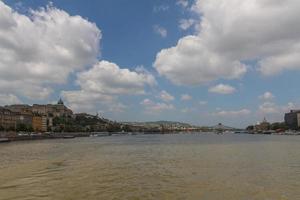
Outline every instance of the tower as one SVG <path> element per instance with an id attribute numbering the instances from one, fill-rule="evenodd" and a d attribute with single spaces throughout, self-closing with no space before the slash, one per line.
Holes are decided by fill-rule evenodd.
<path id="1" fill-rule="evenodd" d="M 60 98 L 58 102 L 56 103 L 59 105 L 64 105 L 64 103 L 61 98 Z"/>

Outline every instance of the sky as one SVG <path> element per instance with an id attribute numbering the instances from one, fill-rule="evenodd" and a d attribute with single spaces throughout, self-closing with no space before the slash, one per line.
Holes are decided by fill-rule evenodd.
<path id="1" fill-rule="evenodd" d="M 15 104 L 54 103 L 61 97 L 67 106 L 76 112 L 98 113 L 104 117 L 119 121 L 148 121 L 165 120 L 186 122 L 196 125 L 214 125 L 218 123 L 236 127 L 242 127 L 262 121 L 265 116 L 269 122 L 283 121 L 284 113 L 292 109 L 300 108 L 298 88 L 300 81 L 300 2 L 296 0 L 262 0 L 258 1 L 248 0 L 241 1 L 237 0 L 117 0 L 86 1 L 82 0 L 25 0 L 2 0 L 0 4 L 0 105 Z"/>

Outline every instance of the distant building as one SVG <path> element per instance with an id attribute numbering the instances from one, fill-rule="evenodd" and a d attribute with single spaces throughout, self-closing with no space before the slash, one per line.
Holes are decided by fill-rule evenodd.
<path id="1" fill-rule="evenodd" d="M 294 130 L 299 129 L 300 125 L 300 110 L 292 110 L 288 113 L 286 113 L 284 119 L 286 124 L 289 128 L 290 129 Z"/>
<path id="2" fill-rule="evenodd" d="M 37 132 L 46 132 L 47 130 L 47 117 L 45 116 L 41 116 L 35 115 L 37 116 L 33 116 L 32 121 L 32 126 L 34 131 Z"/>
<path id="3" fill-rule="evenodd" d="M 32 125 L 32 111 L 31 106 L 23 104 L 15 104 L 17 105 L 13 105 L 5 106 L 6 109 L 8 109 L 13 112 L 16 113 L 16 121 L 17 127 L 20 124 L 26 125 L 27 127 L 31 127 Z"/>
<path id="4" fill-rule="evenodd" d="M 254 126 L 254 130 L 257 131 L 266 131 L 270 129 L 270 124 L 266 119 L 265 117 L 263 120 L 263 121 Z"/>
<path id="5" fill-rule="evenodd" d="M 32 111 L 34 115 L 42 116 L 46 117 L 46 122 L 43 123 L 46 123 L 46 128 L 47 129 L 43 128 L 43 131 L 48 129 L 48 128 L 52 129 L 53 127 L 53 119 L 57 117 L 73 117 L 73 111 L 65 106 L 63 101 L 61 100 L 63 99 L 58 99 L 60 100 L 56 103 L 58 104 L 49 104 L 45 105 L 33 104 L 32 109 Z"/>
<path id="6" fill-rule="evenodd" d="M 71 110 L 65 106 L 62 100 L 60 99 L 57 104 L 49 104 L 45 105 L 33 104 L 32 108 L 32 112 L 36 114 L 48 116 L 46 117 L 58 117 L 69 116 L 69 117 L 73 116 L 73 114 L 72 110 Z"/>
<path id="7" fill-rule="evenodd" d="M 44 132 L 48 130 L 53 128 L 53 119 L 57 117 L 73 117 L 73 113 L 71 109 L 67 108 L 61 98 L 56 104 L 45 104 L 47 105 L 33 104 L 32 106 L 24 104 L 18 104 L 5 106 L 3 109 L 6 109 L 5 113 L 9 113 L 7 112 L 10 111 L 11 115 L 5 114 L 5 130 L 8 126 L 12 126 L 11 125 L 7 125 L 8 121 L 9 116 L 14 116 L 14 123 L 15 123 L 13 127 L 18 127 L 18 125 L 24 125 L 27 127 L 32 127 L 35 131 L 40 132 Z"/>
<path id="8" fill-rule="evenodd" d="M 30 105 L 24 104 L 15 104 L 13 105 L 9 105 L 5 106 L 5 108 L 11 110 L 12 112 L 21 113 L 32 113 L 32 110 Z"/>
<path id="9" fill-rule="evenodd" d="M 4 108 L 5 107 L 0 107 L 0 129 L 9 130 L 15 130 L 16 128 L 16 113 L 13 112 L 8 109 Z"/>

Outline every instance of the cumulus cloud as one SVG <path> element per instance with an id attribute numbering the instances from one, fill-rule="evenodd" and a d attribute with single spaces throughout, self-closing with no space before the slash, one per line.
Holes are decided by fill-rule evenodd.
<path id="1" fill-rule="evenodd" d="M 188 7 L 189 3 L 188 0 L 177 0 L 176 4 L 182 6 L 184 8 Z"/>
<path id="2" fill-rule="evenodd" d="M 106 61 L 101 61 L 96 64 L 90 69 L 86 71 L 78 73 L 77 76 L 77 82 L 81 87 L 84 91 L 104 93 L 105 94 L 118 94 L 116 95 L 125 94 L 144 94 L 144 87 L 148 85 L 151 86 L 155 85 L 156 83 L 154 76 L 149 73 L 139 71 L 139 72 L 127 70 L 126 68 L 122 69 L 117 65 L 113 63 Z"/>
<path id="3" fill-rule="evenodd" d="M 300 68 L 300 44 L 299 42 L 299 47 L 295 47 L 292 51 L 294 52 L 282 52 L 282 54 L 268 57 L 259 61 L 259 66 L 260 66 L 258 70 L 264 75 L 269 76 L 278 74 L 283 71 L 286 70 L 299 70 Z"/>
<path id="4" fill-rule="evenodd" d="M 263 95 L 259 96 L 260 99 L 265 101 L 269 101 L 274 99 L 276 97 L 270 92 L 265 92 Z"/>
<path id="5" fill-rule="evenodd" d="M 0 94 L 0 106 L 15 104 L 19 104 L 22 103 L 20 99 L 16 96 L 12 94 Z"/>
<path id="6" fill-rule="evenodd" d="M 154 32 L 164 38 L 167 36 L 168 32 L 167 32 L 166 28 L 163 27 L 159 25 L 154 25 L 153 28 Z"/>
<path id="7" fill-rule="evenodd" d="M 191 96 L 188 94 L 182 94 L 181 97 L 182 102 L 183 101 L 187 101 L 192 100 L 192 96 Z"/>
<path id="8" fill-rule="evenodd" d="M 193 26 L 196 22 L 196 20 L 192 19 L 180 19 L 179 22 L 179 28 L 183 30 L 186 30 Z"/>
<path id="9" fill-rule="evenodd" d="M 251 111 L 247 109 L 240 109 L 242 110 L 238 110 L 228 111 L 222 110 L 212 114 L 213 116 L 224 117 L 238 117 L 247 115 L 251 114 Z"/>
<path id="10" fill-rule="evenodd" d="M 270 92 L 266 92 L 262 95 L 258 97 L 262 100 L 263 100 L 263 103 L 262 104 L 258 106 L 258 109 L 257 114 L 261 117 L 266 117 L 267 115 L 268 119 L 270 119 L 274 121 L 279 121 L 283 120 L 284 113 L 288 112 L 291 110 L 296 108 L 296 105 L 292 102 L 290 102 L 285 105 L 281 105 L 277 104 L 273 101 L 275 98 L 275 96 Z"/>
<path id="11" fill-rule="evenodd" d="M 231 94 L 235 92 L 236 90 L 235 88 L 229 85 L 221 84 L 219 84 L 215 86 L 209 88 L 209 92 L 213 93 L 222 94 Z"/>
<path id="12" fill-rule="evenodd" d="M 76 112 L 83 112 L 94 113 L 96 108 L 104 107 L 110 109 L 110 105 L 111 106 L 118 104 L 117 99 L 116 97 L 110 95 L 99 93 L 95 93 L 82 90 L 76 90 L 72 91 L 62 91 L 61 94 L 62 98 L 65 99 L 66 102 L 71 109 Z"/>
<path id="13" fill-rule="evenodd" d="M 144 99 L 140 104 L 144 106 L 145 109 L 145 113 L 150 114 L 158 114 L 165 111 L 169 111 L 174 109 L 174 106 L 171 104 L 156 102 L 151 101 L 153 100 L 148 99 Z"/>
<path id="14" fill-rule="evenodd" d="M 62 95 L 66 100 L 70 107 L 76 111 L 83 110 L 92 110 L 96 107 L 105 107 L 109 111 L 114 112 L 118 112 L 122 111 L 127 107 L 118 101 L 118 95 L 140 95 L 145 93 L 144 88 L 147 86 L 152 86 L 156 84 L 155 78 L 149 73 L 141 68 L 139 68 L 135 71 L 131 71 L 128 69 L 121 69 L 117 64 L 106 61 L 100 61 L 88 70 L 81 72 L 77 74 L 77 83 L 80 87 L 80 90 L 68 91 L 63 91 Z"/>
<path id="15" fill-rule="evenodd" d="M 288 112 L 290 110 L 295 108 L 295 104 L 291 102 L 290 102 L 286 105 L 281 106 L 276 104 L 273 102 L 264 102 L 263 104 L 259 106 L 259 108 L 258 112 L 262 114 L 278 114 L 283 115 L 283 113 Z"/>
<path id="16" fill-rule="evenodd" d="M 233 79 L 241 77 L 246 71 L 246 66 L 238 61 L 233 61 L 222 55 L 216 54 L 208 49 L 203 43 L 203 41 L 200 37 L 196 36 L 186 36 L 178 41 L 177 46 L 162 50 L 157 54 L 154 66 L 160 75 L 164 76 L 170 80 L 174 83 L 178 85 L 193 85 L 204 84 L 217 79 L 224 78 L 229 79 Z"/>
<path id="17" fill-rule="evenodd" d="M 164 90 L 160 92 L 159 98 L 164 101 L 166 102 L 173 101 L 175 99 L 174 96 L 173 96 Z"/>
<path id="18" fill-rule="evenodd" d="M 166 49 L 161 50 L 157 55 L 154 66 L 160 74 L 177 84 L 191 85 L 192 84 L 203 84 L 218 79 L 227 79 L 240 78 L 248 70 L 243 61 L 250 61 L 257 62 L 258 70 L 265 75 L 273 75 L 281 72 L 284 70 L 291 70 L 300 69 L 300 39 L 299 16 L 300 2 L 296 0 L 280 1 L 282 0 L 263 0 L 259 1 L 245 0 L 243 2 L 235 0 L 197 0 L 192 7 L 193 12 L 198 13 L 199 19 L 196 25 L 197 29 L 195 34 L 181 38 L 176 46 Z"/>
<path id="19" fill-rule="evenodd" d="M 101 33 L 96 25 L 79 16 L 71 16 L 66 12 L 51 6 L 37 10 L 31 10 L 29 16 L 19 13 L 8 6 L 2 1 L 0 1 L 0 78 L 1 82 L 0 91 L 5 91 L 10 90 L 30 98 L 44 98 L 48 96 L 52 90 L 50 85 L 67 83 L 66 82 L 70 73 L 81 70 L 95 62 L 99 52 L 99 45 L 101 37 Z"/>

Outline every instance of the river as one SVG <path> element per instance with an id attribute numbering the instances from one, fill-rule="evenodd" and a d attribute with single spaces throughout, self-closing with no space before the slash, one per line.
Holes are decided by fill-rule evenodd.
<path id="1" fill-rule="evenodd" d="M 206 134 L 143 135 L 114 136 L 93 138 L 78 138 L 67 140 L 52 140 L 17 142 L 0 145 L 0 200 L 120 200 L 186 200 L 283 200 L 288 199 L 293 200 L 300 199 L 300 136 L 246 135 L 230 134 L 226 135 Z"/>

